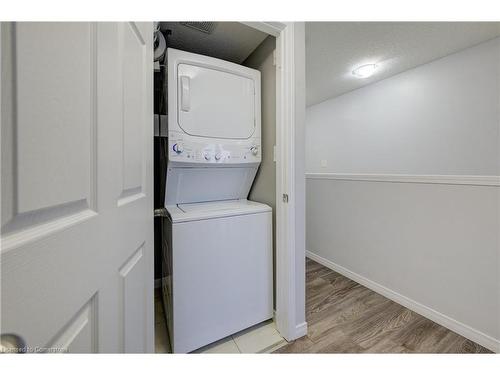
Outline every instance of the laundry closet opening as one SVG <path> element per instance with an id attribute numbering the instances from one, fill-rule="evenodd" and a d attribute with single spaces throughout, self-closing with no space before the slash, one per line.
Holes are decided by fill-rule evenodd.
<path id="1" fill-rule="evenodd" d="M 154 94 L 155 131 L 154 136 L 155 267 L 155 328 L 157 352 L 179 353 L 216 350 L 220 339 L 226 353 L 234 345 L 234 351 L 247 352 L 270 351 L 285 343 L 273 324 L 275 304 L 276 204 L 276 94 L 275 37 L 238 22 L 158 22 L 155 29 Z M 259 343 L 246 343 L 245 334 L 253 330 L 265 332 L 266 339 Z"/>

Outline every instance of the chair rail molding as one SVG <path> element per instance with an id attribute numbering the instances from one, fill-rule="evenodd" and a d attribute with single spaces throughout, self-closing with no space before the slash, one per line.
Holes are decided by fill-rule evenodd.
<path id="1" fill-rule="evenodd" d="M 458 185 L 489 186 L 500 186 L 500 176 L 488 175 L 490 176 L 472 175 L 428 175 L 406 174 L 365 174 L 343 173 L 306 173 L 306 179 L 323 180 L 365 181 L 370 182 L 403 183 L 437 184 Z"/>

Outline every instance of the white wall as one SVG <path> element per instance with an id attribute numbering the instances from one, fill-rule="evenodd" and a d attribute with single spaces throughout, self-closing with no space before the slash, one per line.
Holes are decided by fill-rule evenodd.
<path id="1" fill-rule="evenodd" d="M 307 109 L 306 134 L 307 185 L 306 246 L 312 257 L 358 281 L 477 342 L 500 352 L 500 258 L 499 254 L 500 166 L 499 143 L 500 110 L 500 38 L 419 67 L 311 107 Z M 471 179 L 463 175 L 488 176 Z M 452 180 L 438 175 L 456 175 Z M 322 168 L 321 160 L 326 160 L 327 166 Z"/>
<path id="2" fill-rule="evenodd" d="M 268 36 L 252 53 L 242 64 L 246 66 L 260 71 L 261 75 L 261 146 L 262 160 L 258 171 L 249 194 L 248 199 L 269 205 L 273 211 L 273 264 L 275 265 L 276 254 L 275 250 L 276 238 L 276 164 L 274 158 L 274 147 L 276 143 L 276 68 L 273 63 L 273 52 L 275 51 L 276 39 L 274 36 Z M 276 295 L 275 267 L 273 266 L 274 295 Z"/>
<path id="3" fill-rule="evenodd" d="M 491 41 L 435 61 L 311 107 L 307 111 L 306 164 L 308 172 L 438 174 L 498 175 L 500 171 L 499 144 L 499 115 L 500 39 Z M 321 160 L 327 160 L 327 168 L 321 168 Z"/>

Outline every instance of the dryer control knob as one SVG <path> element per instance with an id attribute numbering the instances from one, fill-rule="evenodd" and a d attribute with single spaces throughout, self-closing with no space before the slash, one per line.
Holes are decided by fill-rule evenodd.
<path id="1" fill-rule="evenodd" d="M 209 161 L 211 159 L 211 155 L 209 153 L 205 152 L 204 155 L 203 154 L 205 160 Z"/>
<path id="2" fill-rule="evenodd" d="M 257 156 L 258 154 L 258 146 L 254 145 L 252 146 L 251 146 L 250 150 L 253 155 Z"/>
<path id="3" fill-rule="evenodd" d="M 221 158 L 222 157 L 221 153 L 216 153 L 215 158 L 216 161 L 219 161 Z"/>
<path id="4" fill-rule="evenodd" d="M 179 143 L 174 144 L 172 148 L 174 149 L 172 150 L 178 154 L 182 153 L 184 149 L 182 143 L 178 142 Z"/>

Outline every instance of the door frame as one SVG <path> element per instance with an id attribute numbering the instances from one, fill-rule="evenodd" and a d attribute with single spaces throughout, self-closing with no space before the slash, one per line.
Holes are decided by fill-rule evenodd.
<path id="1" fill-rule="evenodd" d="M 242 23 L 272 36 L 276 37 L 276 200 L 276 308 L 275 319 L 278 331 L 288 342 L 307 334 L 307 324 L 305 320 L 305 175 L 304 167 L 305 161 L 304 151 L 305 143 L 304 135 L 305 111 L 305 34 L 303 22 L 242 22 Z"/>

